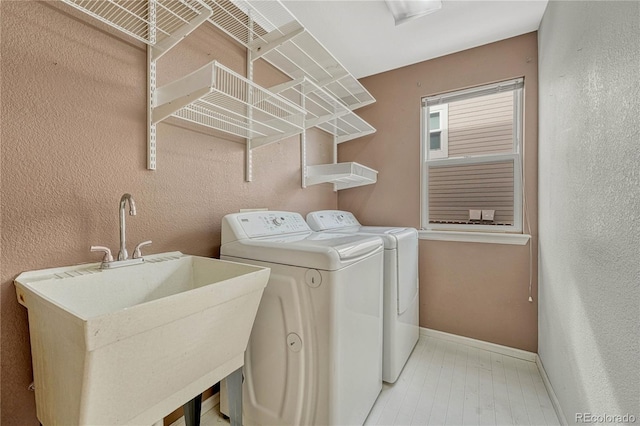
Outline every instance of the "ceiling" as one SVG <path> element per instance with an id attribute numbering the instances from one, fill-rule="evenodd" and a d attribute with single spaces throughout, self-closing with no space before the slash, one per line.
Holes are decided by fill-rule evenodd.
<path id="1" fill-rule="evenodd" d="M 509 0 L 497 1 L 475 0 L 443 0 L 442 9 L 435 13 L 395 26 L 394 19 L 383 0 L 283 0 L 284 4 L 296 17 L 356 78 L 360 78 L 489 43 L 537 30 L 548 0 Z"/>

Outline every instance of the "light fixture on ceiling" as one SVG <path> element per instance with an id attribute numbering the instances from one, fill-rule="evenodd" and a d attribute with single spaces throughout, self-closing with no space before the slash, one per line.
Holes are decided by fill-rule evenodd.
<path id="1" fill-rule="evenodd" d="M 421 17 L 440 10 L 442 6 L 442 0 L 385 0 L 387 6 L 394 17 L 396 26 L 416 18 Z"/>

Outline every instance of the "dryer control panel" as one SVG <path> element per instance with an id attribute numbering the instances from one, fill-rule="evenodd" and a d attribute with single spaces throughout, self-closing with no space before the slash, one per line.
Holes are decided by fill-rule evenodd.
<path id="1" fill-rule="evenodd" d="M 241 239 L 262 237 L 305 232 L 310 232 L 311 230 L 301 215 L 297 213 L 277 211 L 258 211 L 254 212 L 249 212 L 232 214 L 228 215 L 223 218 L 223 242 Z M 234 239 L 228 234 L 233 234 Z"/>
<path id="2" fill-rule="evenodd" d="M 360 224 L 352 213 L 344 211 L 332 210 L 327 210 L 323 211 L 318 211 L 307 214 L 307 221 L 313 231 L 321 231 L 335 229 L 345 228 L 349 227 L 360 226 Z"/>

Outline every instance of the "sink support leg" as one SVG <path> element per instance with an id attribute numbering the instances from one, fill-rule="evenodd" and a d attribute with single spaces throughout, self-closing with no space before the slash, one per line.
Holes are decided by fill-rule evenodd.
<path id="1" fill-rule="evenodd" d="M 200 426 L 201 411 L 202 393 L 190 401 L 183 405 L 184 416 L 185 420 L 185 426 Z"/>
<path id="2" fill-rule="evenodd" d="M 242 367 L 241 367 L 226 377 L 227 390 L 229 403 L 229 417 L 231 426 L 242 426 Z"/>

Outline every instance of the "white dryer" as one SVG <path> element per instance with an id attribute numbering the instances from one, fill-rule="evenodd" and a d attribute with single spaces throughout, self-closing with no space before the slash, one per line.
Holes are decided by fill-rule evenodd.
<path id="1" fill-rule="evenodd" d="M 245 356 L 243 399 L 245 424 L 278 425 L 362 425 L 382 388 L 382 282 L 383 242 L 377 237 L 312 232 L 300 214 L 288 212 L 259 211 L 226 215 L 223 219 L 221 259 L 270 267 L 271 274 L 258 310 Z"/>
<path id="2" fill-rule="evenodd" d="M 418 235 L 416 228 L 404 227 L 392 227 L 362 226 L 351 212 L 329 210 L 309 213 L 306 219 L 312 230 L 336 233 L 345 233 L 353 235 L 374 235 L 382 237 L 384 241 L 384 332 L 383 355 L 383 381 L 394 384 L 419 338 Z"/>

